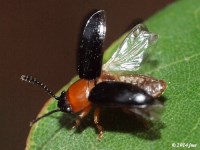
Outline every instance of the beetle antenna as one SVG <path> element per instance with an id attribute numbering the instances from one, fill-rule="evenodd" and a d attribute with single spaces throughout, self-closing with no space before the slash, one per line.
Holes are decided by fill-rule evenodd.
<path id="1" fill-rule="evenodd" d="M 59 97 L 55 96 L 55 95 L 44 83 L 39 81 L 35 78 L 31 76 L 27 75 L 22 75 L 20 79 L 23 81 L 25 81 L 29 83 L 35 84 L 39 86 L 45 90 L 49 95 L 53 97 L 57 100 L 59 100 Z"/>
<path id="2" fill-rule="evenodd" d="M 56 112 L 62 111 L 60 109 L 56 109 L 54 110 L 53 110 L 47 113 L 42 116 L 35 119 L 31 122 L 30 121 L 30 126 L 31 126 L 35 123 L 41 119 L 50 115 Z"/>

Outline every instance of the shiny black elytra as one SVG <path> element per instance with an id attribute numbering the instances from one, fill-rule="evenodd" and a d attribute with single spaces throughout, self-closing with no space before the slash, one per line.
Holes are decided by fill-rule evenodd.
<path id="1" fill-rule="evenodd" d="M 78 53 L 77 63 L 77 67 L 78 73 L 80 78 L 84 79 L 91 80 L 95 79 L 100 76 L 102 64 L 102 59 L 103 55 L 102 52 L 102 48 L 103 42 L 105 38 L 106 29 L 106 25 L 105 14 L 103 10 L 102 11 L 98 11 L 98 13 L 94 13 L 87 22 L 85 27 L 83 33 L 80 44 L 80 47 Z"/>
<path id="2" fill-rule="evenodd" d="M 147 92 L 137 86 L 127 83 L 112 81 L 105 81 L 107 82 L 102 82 L 96 85 L 91 91 L 89 96 L 89 100 L 94 104 L 102 106 L 113 107 L 138 107 L 142 106 L 151 105 L 154 103 L 154 98 L 148 94 L 147 93 Z"/>

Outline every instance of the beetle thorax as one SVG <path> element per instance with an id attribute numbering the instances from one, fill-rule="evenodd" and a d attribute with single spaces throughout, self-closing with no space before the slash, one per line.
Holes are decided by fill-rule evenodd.
<path id="1" fill-rule="evenodd" d="M 94 86 L 94 81 L 90 81 L 82 79 L 81 79 L 77 81 L 71 85 L 67 92 L 67 98 L 70 105 L 72 109 L 72 112 L 77 113 L 75 112 L 79 112 L 91 104 L 90 103 L 88 100 L 88 98 L 90 91 Z"/>

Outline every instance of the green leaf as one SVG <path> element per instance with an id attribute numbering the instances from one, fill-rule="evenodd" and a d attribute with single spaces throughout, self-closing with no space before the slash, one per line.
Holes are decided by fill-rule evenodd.
<path id="1" fill-rule="evenodd" d="M 85 150 L 90 149 L 113 150 L 117 149 L 134 150 L 132 149 L 141 150 L 154 149 L 158 150 L 165 149 L 174 149 L 172 146 L 173 143 L 182 148 L 181 143 L 196 144 L 196 148 L 199 149 L 200 143 L 199 137 L 200 133 L 200 76 L 199 78 L 200 70 L 200 0 L 181 0 L 169 6 L 152 17 L 145 23 L 151 32 L 159 33 L 159 40 L 154 50 L 150 52 L 150 60 L 148 63 L 144 63 L 144 69 L 140 71 L 145 74 L 149 74 L 159 79 L 165 80 L 168 84 L 168 88 L 164 94 L 165 100 L 165 105 L 166 109 L 162 116 L 161 120 L 150 124 L 150 128 L 146 128 L 140 120 L 116 110 L 102 111 L 101 116 L 101 123 L 105 130 L 104 138 L 100 141 L 98 141 L 95 127 L 93 124 L 93 119 L 92 114 L 83 120 L 80 128 L 75 132 L 71 130 L 75 117 L 72 115 L 60 113 L 56 113 L 36 123 L 31 129 L 27 142 L 26 149 L 29 150 L 39 149 L 48 150 L 66 150 L 81 149 Z M 41 115 L 56 108 L 56 102 L 51 98 L 45 105 L 39 115 Z M 121 39 L 119 39 L 105 52 L 104 62 L 109 58 L 120 43 Z M 71 81 L 68 85 L 62 88 L 62 90 L 66 90 L 70 84 L 78 78 Z"/>

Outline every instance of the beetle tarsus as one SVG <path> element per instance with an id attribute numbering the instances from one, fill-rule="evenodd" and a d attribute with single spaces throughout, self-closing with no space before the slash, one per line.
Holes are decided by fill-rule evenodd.
<path id="1" fill-rule="evenodd" d="M 82 118 L 78 117 L 75 122 L 75 124 L 72 128 L 72 129 L 76 129 L 80 126 L 81 120 L 81 119 Z"/>
<path id="2" fill-rule="evenodd" d="M 103 135 L 104 131 L 103 133 L 104 130 L 102 126 L 100 125 L 99 124 L 99 118 L 100 112 L 100 108 L 97 107 L 94 112 L 94 125 L 95 123 L 97 130 L 98 128 L 99 135 L 98 133 L 98 138 L 100 141 L 103 137 Z"/>
<path id="3" fill-rule="evenodd" d="M 96 124 L 96 126 L 99 132 L 98 136 L 98 140 L 101 140 L 103 137 L 104 130 L 102 126 L 98 124 Z"/>

